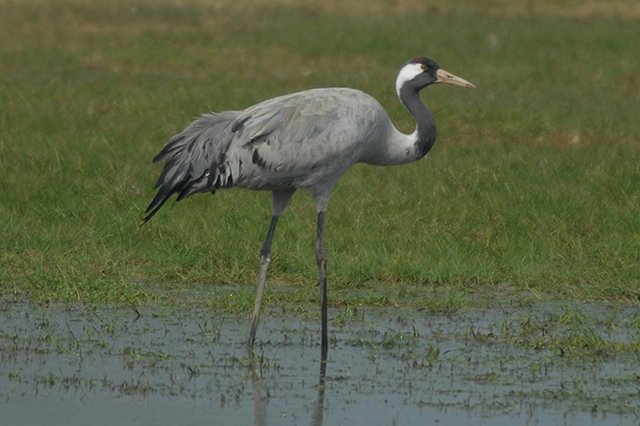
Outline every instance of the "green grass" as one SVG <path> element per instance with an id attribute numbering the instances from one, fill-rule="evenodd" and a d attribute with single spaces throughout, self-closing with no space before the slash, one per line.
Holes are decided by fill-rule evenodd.
<path id="1" fill-rule="evenodd" d="M 0 196 L 0 296 L 45 300 L 136 303 L 174 299 L 203 286 L 202 298 L 218 306 L 245 309 L 252 301 L 258 253 L 270 216 L 269 194 L 234 190 L 199 196 L 165 208 L 146 227 L 138 227 L 159 169 L 149 161 L 169 137 L 200 112 L 242 108 L 274 95 L 320 86 L 351 86 L 367 91 L 380 100 L 401 130 L 413 131 L 411 119 L 396 100 L 392 82 L 399 65 L 414 55 L 429 55 L 450 71 L 479 85 L 474 91 L 445 87 L 428 88 L 423 96 L 438 120 L 439 140 L 427 159 L 407 166 L 390 168 L 356 166 L 339 182 L 328 214 L 329 278 L 332 304 L 411 304 L 445 309 L 502 291 L 512 294 L 523 292 L 549 298 L 638 300 L 640 296 L 640 100 L 637 46 L 640 39 L 640 6 L 624 0 L 608 2 L 605 10 L 590 2 L 537 2 L 521 7 L 508 2 L 435 2 L 427 6 L 382 2 L 265 2 L 253 0 L 225 5 L 179 1 L 92 2 L 79 0 L 0 2 L 0 166 L 2 173 Z M 317 301 L 313 247 L 315 218 L 309 195 L 298 194 L 279 225 L 267 295 L 269 301 L 302 305 Z"/>

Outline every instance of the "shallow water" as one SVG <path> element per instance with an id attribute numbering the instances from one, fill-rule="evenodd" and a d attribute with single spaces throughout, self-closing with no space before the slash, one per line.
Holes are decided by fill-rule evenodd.
<path id="1" fill-rule="evenodd" d="M 330 310 L 330 345 L 325 377 L 321 376 L 318 318 L 274 310 L 262 317 L 255 356 L 248 356 L 244 343 L 248 323 L 247 319 L 218 315 L 203 308 L 165 307 L 91 309 L 79 306 L 7 304 L 0 308 L 0 425 L 103 425 L 124 424 L 153 425 L 217 425 L 340 424 L 365 425 L 482 424 L 502 425 L 525 424 L 637 424 L 640 420 L 640 373 L 637 343 L 640 339 L 640 313 L 637 307 L 612 304 L 546 304 L 533 306 L 464 310 L 449 314 L 410 310 L 384 309 Z M 567 338 L 576 348 L 551 345 L 554 338 Z M 572 338 L 572 334 L 591 337 L 586 343 Z M 604 349 L 588 347 L 600 343 Z"/>

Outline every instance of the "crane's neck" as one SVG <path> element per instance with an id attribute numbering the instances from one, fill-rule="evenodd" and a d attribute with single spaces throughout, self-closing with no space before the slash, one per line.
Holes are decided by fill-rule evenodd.
<path id="1" fill-rule="evenodd" d="M 397 130 L 388 117 L 383 111 L 386 121 L 387 119 L 386 132 L 381 133 L 379 138 L 375 138 L 374 147 L 368 148 L 359 161 L 375 165 L 396 165 L 412 162 L 424 157 L 433 145 L 436 139 L 435 123 L 432 115 L 420 99 L 419 92 L 412 88 L 404 86 L 398 92 L 400 100 L 416 121 L 416 130 L 410 134 L 405 134 Z"/>
<path id="2" fill-rule="evenodd" d="M 435 122 L 432 114 L 422 102 L 418 91 L 409 86 L 405 85 L 399 91 L 400 100 L 416 121 L 416 131 L 410 135 L 405 135 L 405 139 L 403 143 L 412 145 L 413 152 L 408 152 L 410 156 L 407 161 L 413 161 L 424 157 L 432 147 L 436 139 L 436 133 Z"/>
<path id="3" fill-rule="evenodd" d="M 415 161 L 425 156 L 434 144 L 436 139 L 435 123 L 431 113 L 422 102 L 418 91 L 410 87 L 401 87 L 398 91 L 399 99 L 416 121 L 416 130 L 410 134 L 405 134 L 397 130 L 386 113 L 380 105 L 378 120 L 373 122 L 367 130 L 371 132 L 369 138 L 365 138 L 367 144 L 358 161 L 374 165 L 394 165 L 403 164 Z"/>

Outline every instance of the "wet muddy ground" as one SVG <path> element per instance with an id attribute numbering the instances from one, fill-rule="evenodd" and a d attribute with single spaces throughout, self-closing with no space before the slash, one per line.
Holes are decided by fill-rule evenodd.
<path id="1" fill-rule="evenodd" d="M 461 310 L 448 314 L 388 308 L 333 309 L 330 313 L 330 350 L 324 378 L 321 373 L 318 318 L 313 314 L 291 314 L 276 308 L 262 317 L 255 356 L 249 356 L 244 345 L 248 319 L 221 315 L 201 307 L 90 308 L 81 306 L 13 303 L 0 306 L 0 425 L 103 425 L 126 424 L 149 425 L 286 425 L 309 424 L 316 425 L 531 424 L 639 424 L 640 418 L 640 310 L 637 305 L 557 303 Z"/>

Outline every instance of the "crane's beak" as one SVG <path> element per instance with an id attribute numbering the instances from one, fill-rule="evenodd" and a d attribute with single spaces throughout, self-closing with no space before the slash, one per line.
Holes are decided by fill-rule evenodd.
<path id="1" fill-rule="evenodd" d="M 436 73 L 437 78 L 436 82 L 456 85 L 468 88 L 475 88 L 476 86 L 468 81 L 454 75 L 443 69 L 438 69 Z"/>

